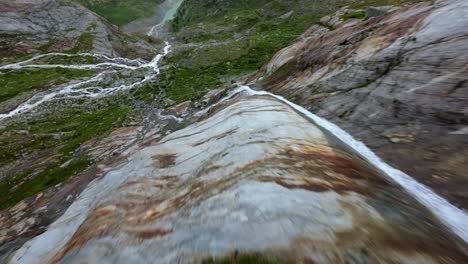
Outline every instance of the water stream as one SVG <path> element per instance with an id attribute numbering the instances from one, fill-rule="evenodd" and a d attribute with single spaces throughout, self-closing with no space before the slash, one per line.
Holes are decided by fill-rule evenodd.
<path id="1" fill-rule="evenodd" d="M 9 112 L 0 114 L 0 120 L 9 117 L 32 110 L 43 103 L 56 98 L 77 98 L 81 97 L 96 98 L 113 94 L 118 91 L 127 90 L 138 87 L 155 78 L 160 74 L 159 63 L 163 57 L 167 55 L 170 51 L 171 45 L 165 41 L 165 46 L 161 54 L 157 54 L 149 63 L 141 59 L 112 58 L 98 54 L 84 53 L 71 55 L 62 53 L 55 53 L 43 54 L 21 62 L 1 66 L 0 69 L 10 69 L 12 70 L 38 68 L 62 68 L 75 69 L 102 70 L 99 74 L 87 80 L 72 84 L 59 89 L 53 89 L 48 91 L 37 93 L 28 100 Z M 116 72 L 120 68 L 134 71 L 141 69 L 146 69 L 148 70 L 143 79 L 129 84 L 122 84 L 117 86 L 105 87 L 100 86 L 99 83 L 103 80 L 105 76 Z M 108 62 L 93 64 L 63 65 L 65 64 L 30 64 L 37 60 L 52 56 L 91 56 L 99 59 L 103 59 Z"/>

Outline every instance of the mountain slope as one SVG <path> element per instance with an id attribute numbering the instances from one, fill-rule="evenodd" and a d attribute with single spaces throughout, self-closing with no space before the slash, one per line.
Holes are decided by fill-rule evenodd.
<path id="1" fill-rule="evenodd" d="M 51 52 L 66 51 L 71 53 L 84 52 L 92 52 L 110 56 L 126 56 L 149 57 L 148 46 L 131 39 L 112 25 L 81 6 L 66 0 L 18 1 L 20 0 L 11 1 L 1 0 L 0 5 L 0 38 L 2 59 L 0 64 L 12 59 L 16 60 L 29 54 Z"/>
<path id="2" fill-rule="evenodd" d="M 91 0 L 74 0 L 77 2 L 82 4 L 91 10 L 101 15 L 107 19 L 107 20 L 115 25 L 121 26 L 133 21 L 139 18 L 149 17 L 153 15 L 158 6 L 164 0 L 121 0 L 117 1 L 113 0 L 97 0 L 99 1 Z"/>

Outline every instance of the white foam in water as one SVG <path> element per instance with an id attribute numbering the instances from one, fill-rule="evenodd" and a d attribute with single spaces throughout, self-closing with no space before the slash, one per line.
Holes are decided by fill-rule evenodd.
<path id="1" fill-rule="evenodd" d="M 266 95 L 274 97 L 290 106 L 297 111 L 303 114 L 319 126 L 332 134 L 359 154 L 368 162 L 377 168 L 401 186 L 410 194 L 425 206 L 449 228 L 457 235 L 466 242 L 468 242 L 468 214 L 467 212 L 452 205 L 446 200 L 432 191 L 430 188 L 418 182 L 408 175 L 401 171 L 394 168 L 383 161 L 364 144 L 356 139 L 336 125 L 324 119 L 313 114 L 304 108 L 298 105 L 293 103 L 282 97 L 265 91 L 256 91 L 247 86 L 241 86 L 230 95 L 244 92 L 250 95 Z"/>
<path id="2" fill-rule="evenodd" d="M 42 54 L 24 61 L 3 66 L 0 69 L 10 69 L 12 70 L 26 68 L 60 68 L 83 69 L 101 69 L 105 70 L 97 75 L 91 79 L 67 86 L 59 90 L 47 91 L 43 93 L 38 93 L 24 103 L 8 113 L 0 114 L 0 120 L 9 117 L 29 111 L 45 102 L 49 101 L 58 97 L 76 98 L 81 97 L 95 98 L 112 94 L 118 91 L 127 90 L 140 86 L 153 79 L 160 74 L 159 65 L 160 60 L 170 52 L 171 45 L 166 41 L 165 46 L 162 53 L 155 56 L 152 61 L 145 63 L 140 59 L 112 58 L 104 55 L 88 53 L 75 54 L 55 53 Z M 134 70 L 144 68 L 150 68 L 151 70 L 142 80 L 129 84 L 123 84 L 119 86 L 111 87 L 90 87 L 86 86 L 103 80 L 105 74 L 114 73 L 114 70 L 106 70 L 113 67 Z M 74 65 L 48 64 L 27 64 L 39 59 L 49 56 L 65 56 L 69 57 L 80 56 L 90 56 L 111 61 L 97 64 Z"/>

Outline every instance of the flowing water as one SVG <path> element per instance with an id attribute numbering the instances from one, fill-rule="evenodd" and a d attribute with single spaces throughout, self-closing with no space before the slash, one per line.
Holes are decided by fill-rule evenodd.
<path id="1" fill-rule="evenodd" d="M 118 91 L 127 90 L 138 87 L 157 77 L 160 74 L 159 65 L 160 60 L 169 53 L 171 47 L 169 43 L 165 41 L 165 46 L 162 53 L 155 56 L 152 61 L 146 62 L 140 59 L 112 58 L 103 55 L 86 53 L 72 55 L 61 53 L 55 53 L 43 54 L 24 61 L 3 66 L 0 69 L 13 69 L 11 70 L 38 68 L 65 68 L 74 69 L 101 70 L 101 72 L 92 78 L 87 80 L 72 84 L 60 89 L 54 89 L 50 91 L 42 92 L 37 94 L 8 113 L 0 114 L 0 120 L 9 117 L 32 110 L 43 103 L 58 98 L 78 98 L 82 97 L 95 98 L 110 95 Z M 135 71 L 141 69 L 148 70 L 141 80 L 127 84 L 122 84 L 117 86 L 103 87 L 98 84 L 108 75 L 118 72 L 116 69 L 123 69 Z M 68 57 L 77 56 L 90 56 L 102 60 L 106 60 L 106 62 L 94 64 L 65 65 L 63 64 L 32 64 L 34 61 L 51 56 L 64 56 Z"/>

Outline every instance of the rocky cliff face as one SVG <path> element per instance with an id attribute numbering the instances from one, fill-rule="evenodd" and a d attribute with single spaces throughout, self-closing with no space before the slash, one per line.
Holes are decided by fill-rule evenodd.
<path id="1" fill-rule="evenodd" d="M 467 125 L 468 86 L 466 81 L 468 60 L 468 2 L 460 0 L 424 2 L 407 8 L 372 8 L 365 18 L 356 19 L 364 10 L 343 9 L 333 16 L 324 17 L 319 25 L 314 25 L 295 43 L 276 54 L 272 60 L 253 80 L 258 86 L 286 97 L 306 107 L 313 112 L 332 120 L 363 141 L 388 161 L 432 187 L 459 206 L 467 208 L 468 198 L 464 186 L 468 184 L 466 158 L 468 154 Z"/>
<path id="2" fill-rule="evenodd" d="M 149 46 L 134 41 L 127 37 L 115 27 L 83 7 L 70 1 L 64 0 L 43 0 L 39 1 L 29 0 L 17 0 L 13 1 L 4 0 L 0 2 L 0 33 L 1 53 L 3 58 L 23 56 L 29 54 L 57 51 L 84 52 L 91 52 L 111 56 L 129 56 L 132 50 L 139 57 L 149 57 Z"/>
<path id="3" fill-rule="evenodd" d="M 178 263 L 224 263 L 222 259 L 251 258 L 260 259 L 266 263 L 345 263 L 352 258 L 358 263 L 463 263 L 466 259 L 461 242 L 454 239 L 428 211 L 370 164 L 360 159 L 358 154 L 347 147 L 337 138 L 286 104 L 270 96 L 246 95 L 224 100 L 210 109 L 195 115 L 192 119 L 193 124 L 166 136 L 158 133 L 124 152 L 119 160 L 107 174 L 91 183 L 60 219 L 50 226 L 46 232 L 29 242 L 13 256 L 11 263 L 100 263 L 104 262 L 123 263 Z"/>

